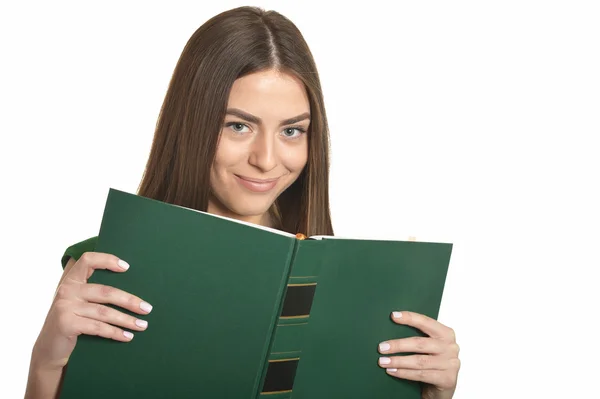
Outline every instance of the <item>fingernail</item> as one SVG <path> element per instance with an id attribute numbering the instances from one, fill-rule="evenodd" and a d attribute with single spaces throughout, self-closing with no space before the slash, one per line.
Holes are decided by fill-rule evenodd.
<path id="1" fill-rule="evenodd" d="M 387 371 L 390 372 L 395 372 L 398 370 L 395 368 L 388 368 Z"/>
<path id="2" fill-rule="evenodd" d="M 380 364 L 383 365 L 389 364 L 391 363 L 391 359 L 386 357 L 381 357 L 379 360 Z"/>
<path id="3" fill-rule="evenodd" d="M 148 312 L 150 312 L 152 309 L 152 305 L 144 301 L 142 303 L 141 301 L 140 307 L 143 311 Z"/>
<path id="4" fill-rule="evenodd" d="M 380 343 L 379 346 L 380 351 L 388 351 L 390 348 L 390 344 L 388 343 Z"/>
<path id="5" fill-rule="evenodd" d="M 148 326 L 148 322 L 144 320 L 139 320 L 138 318 L 135 323 L 138 327 L 145 328 Z"/>
<path id="6" fill-rule="evenodd" d="M 394 312 L 393 313 L 393 317 L 396 318 L 400 318 L 402 317 L 402 313 L 400 312 L 396 312 L 398 311 Z"/>
<path id="7" fill-rule="evenodd" d="M 125 270 L 127 270 L 130 266 L 127 262 L 123 260 L 119 260 L 118 262 L 118 266 Z"/>
<path id="8" fill-rule="evenodd" d="M 131 339 L 132 339 L 134 335 L 131 332 L 125 331 L 123 333 L 126 338 Z"/>

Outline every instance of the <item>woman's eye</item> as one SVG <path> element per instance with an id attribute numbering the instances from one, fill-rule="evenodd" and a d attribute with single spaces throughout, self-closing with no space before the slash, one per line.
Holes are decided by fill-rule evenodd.
<path id="1" fill-rule="evenodd" d="M 242 123 L 232 122 L 226 125 L 231 128 L 234 132 L 239 133 L 243 133 L 245 128 L 247 128 L 248 127 L 244 124 Z"/>
<path id="2" fill-rule="evenodd" d="M 294 138 L 304 133 L 304 130 L 303 130 L 299 128 L 287 128 L 282 131 L 284 136 L 290 138 Z"/>

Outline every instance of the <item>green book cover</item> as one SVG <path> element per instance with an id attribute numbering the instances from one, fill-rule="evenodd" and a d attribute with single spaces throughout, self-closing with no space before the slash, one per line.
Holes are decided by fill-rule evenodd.
<path id="1" fill-rule="evenodd" d="M 409 310 L 437 319 L 452 247 L 448 244 L 419 242 L 337 239 L 325 239 L 322 243 L 325 247 L 315 295 L 291 398 L 297 399 L 358 398 L 381 399 L 386 398 L 421 399 L 421 383 L 393 378 L 377 365 L 379 343 L 389 340 L 426 335 L 412 327 L 394 323 L 390 317 L 393 311 Z"/>
<path id="2" fill-rule="evenodd" d="M 224 218 L 111 189 L 108 196 L 94 251 L 111 253 L 129 262 L 132 267 L 124 273 L 97 270 L 88 281 L 113 286 L 138 296 L 154 305 L 152 313 L 141 317 L 149 322 L 148 330 L 136 333 L 132 342 L 124 343 L 93 336 L 80 336 L 65 374 L 61 398 L 143 397 L 148 398 L 339 398 L 420 398 L 420 384 L 388 376 L 377 364 L 379 341 L 423 334 L 409 327 L 395 324 L 388 317 L 393 310 L 410 310 L 437 318 L 452 248 L 452 244 L 397 241 L 358 240 L 321 237 L 299 240 L 293 235 Z"/>

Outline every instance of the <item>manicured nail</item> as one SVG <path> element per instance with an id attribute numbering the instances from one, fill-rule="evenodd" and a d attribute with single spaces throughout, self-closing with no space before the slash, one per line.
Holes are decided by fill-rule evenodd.
<path id="1" fill-rule="evenodd" d="M 119 260 L 118 262 L 118 266 L 125 270 L 127 270 L 130 266 L 127 262 L 123 260 Z"/>
<path id="2" fill-rule="evenodd" d="M 402 317 L 402 313 L 400 312 L 396 312 L 398 311 L 394 312 L 393 313 L 393 317 L 396 318 L 400 318 Z"/>
<path id="3" fill-rule="evenodd" d="M 381 357 L 379 360 L 381 365 L 391 364 L 389 363 L 391 363 L 391 359 L 386 357 Z"/>
<path id="4" fill-rule="evenodd" d="M 383 342 L 385 343 L 380 343 L 379 347 L 380 351 L 388 351 L 390 349 L 390 345 L 391 344 Z"/>
<path id="5" fill-rule="evenodd" d="M 144 301 L 142 303 L 141 301 L 140 307 L 143 311 L 148 312 L 150 312 L 152 309 L 152 305 Z"/>
<path id="6" fill-rule="evenodd" d="M 132 339 L 134 335 L 131 332 L 125 331 L 123 333 L 126 338 L 131 339 Z"/>
<path id="7" fill-rule="evenodd" d="M 139 320 L 138 318 L 135 323 L 138 327 L 145 328 L 148 326 L 148 322 L 144 320 Z"/>
<path id="8" fill-rule="evenodd" d="M 395 372 L 398 370 L 395 368 L 388 368 L 387 371 L 390 372 Z"/>

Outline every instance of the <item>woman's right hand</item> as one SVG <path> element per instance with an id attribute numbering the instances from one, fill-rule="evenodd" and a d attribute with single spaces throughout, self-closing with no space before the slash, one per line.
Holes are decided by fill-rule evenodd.
<path id="1" fill-rule="evenodd" d="M 151 311 L 151 305 L 138 297 L 116 288 L 87 282 L 96 269 L 105 269 L 120 273 L 125 271 L 130 267 L 126 262 L 113 255 L 95 252 L 87 252 L 82 255 L 76 263 L 71 259 L 65 270 L 44 324 L 32 351 L 32 367 L 48 370 L 62 370 L 67 363 L 70 356 L 75 347 L 78 336 L 82 334 L 93 335 L 124 342 L 130 341 L 133 337 L 132 331 L 141 331 L 147 329 L 147 322 L 105 305 L 111 304 L 138 314 L 145 315 Z"/>

